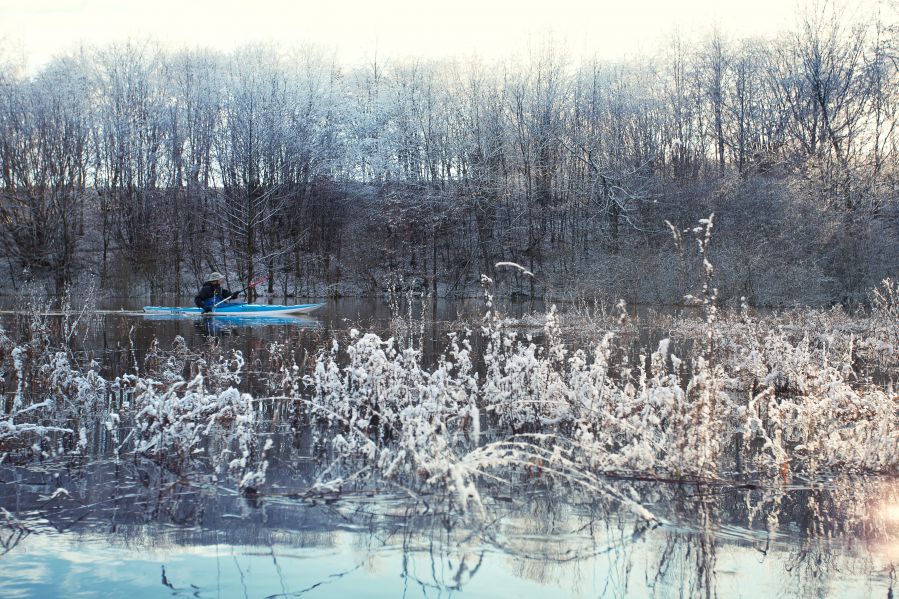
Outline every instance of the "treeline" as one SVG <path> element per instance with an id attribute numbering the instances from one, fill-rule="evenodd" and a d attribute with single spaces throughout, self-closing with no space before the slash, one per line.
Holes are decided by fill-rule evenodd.
<path id="1" fill-rule="evenodd" d="M 689 228 L 714 211 L 715 233 L 710 252 L 721 297 L 771 303 L 846 301 L 863 297 L 866 289 L 899 269 L 899 202 L 896 197 L 899 99 L 894 31 L 875 19 L 855 24 L 825 6 L 776 40 L 728 40 L 716 32 L 695 43 L 674 36 L 658 55 L 621 61 L 573 60 L 549 42 L 500 64 L 466 61 L 378 61 L 349 68 L 317 48 L 248 47 L 230 54 L 201 51 L 167 51 L 147 42 L 86 50 L 59 57 L 28 78 L 8 62 L 0 71 L 0 242 L 12 284 L 28 276 L 62 287 L 92 274 L 111 293 L 188 292 L 212 269 L 244 281 L 269 273 L 269 292 L 288 296 L 381 291 L 392 278 L 442 294 L 471 292 L 482 274 L 497 277 L 507 291 L 538 295 L 600 294 L 638 301 L 674 302 L 693 289 L 698 266 Z M 516 261 L 536 275 L 494 269 L 499 261 Z"/>

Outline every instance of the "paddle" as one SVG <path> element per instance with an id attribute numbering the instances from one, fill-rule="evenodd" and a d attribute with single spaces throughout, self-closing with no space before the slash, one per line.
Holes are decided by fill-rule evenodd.
<path id="1" fill-rule="evenodd" d="M 234 293 L 223 299 L 218 302 L 212 306 L 212 310 L 213 310 L 226 301 L 234 297 L 235 296 L 245 292 L 250 289 L 254 288 L 261 283 L 265 281 L 269 278 L 268 275 L 266 275 L 249 284 L 238 292 Z"/>

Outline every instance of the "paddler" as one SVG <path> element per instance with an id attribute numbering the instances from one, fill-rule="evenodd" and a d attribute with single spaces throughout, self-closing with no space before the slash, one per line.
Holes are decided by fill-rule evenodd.
<path id="1" fill-rule="evenodd" d="M 210 312 L 215 305 L 226 299 L 236 299 L 240 294 L 240 292 L 231 293 L 230 290 L 221 288 L 224 277 L 222 274 L 216 271 L 209 274 L 195 298 L 195 302 L 196 306 L 202 309 L 204 313 Z"/>

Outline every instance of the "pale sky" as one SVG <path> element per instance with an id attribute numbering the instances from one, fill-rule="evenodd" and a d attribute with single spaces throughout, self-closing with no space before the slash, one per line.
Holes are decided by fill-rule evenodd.
<path id="1" fill-rule="evenodd" d="M 510 56 L 524 49 L 530 39 L 543 39 L 548 32 L 576 55 L 597 53 L 610 58 L 654 49 L 677 28 L 686 36 L 705 34 L 715 26 L 729 38 L 770 35 L 793 27 L 798 13 L 796 0 L 615 0 L 323 0 L 0 0 L 0 48 L 22 49 L 32 72 L 54 55 L 84 45 L 103 45 L 118 40 L 154 38 L 175 47 L 209 47 L 224 50 L 263 39 L 288 45 L 309 42 L 336 49 L 343 62 L 355 62 L 376 52 L 385 58 L 416 56 L 432 58 L 478 54 L 487 59 Z"/>

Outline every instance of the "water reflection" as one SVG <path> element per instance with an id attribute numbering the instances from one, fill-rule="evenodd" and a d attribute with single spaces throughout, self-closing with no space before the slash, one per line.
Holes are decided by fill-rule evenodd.
<path id="1" fill-rule="evenodd" d="M 239 336 L 241 329 L 260 328 L 295 328 L 320 331 L 324 329 L 324 323 L 314 317 L 304 316 L 220 316 L 212 317 L 187 314 L 146 314 L 141 317 L 147 321 L 187 321 L 192 323 L 194 330 L 201 335 L 208 337 Z"/>
<path id="2" fill-rule="evenodd" d="M 148 461 L 98 460 L 80 465 L 59 463 L 30 468 L 0 468 L 0 505 L 20 520 L 2 527 L 6 549 L 0 579 L 2 596 L 58 596 L 75 587 L 87 595 L 158 596 L 161 592 L 199 596 L 449 596 L 462 591 L 468 596 L 627 597 L 843 597 L 886 596 L 890 592 L 899 527 L 893 508 L 899 498 L 898 482 L 863 477 L 803 485 L 757 488 L 613 480 L 609 483 L 651 505 L 665 523 L 653 527 L 611 504 L 598 502 L 570 490 L 534 488 L 533 484 L 491 489 L 487 521 L 478 521 L 442 506 L 438 498 L 411 499 L 360 488 L 337 496 L 309 491 L 315 468 L 292 443 L 279 443 L 273 459 L 292 466 L 275 471 L 270 491 L 246 498 L 198 473 L 175 475 Z"/>
<path id="3" fill-rule="evenodd" d="M 278 326 L 291 326 L 318 329 L 323 327 L 323 322 L 311 316 L 290 315 L 276 316 L 217 316 L 213 317 L 190 314 L 144 314 L 140 316 L 145 320 L 154 321 L 186 320 L 193 322 L 195 326 L 204 323 L 215 323 L 232 327 L 253 327 Z"/>
<path id="4" fill-rule="evenodd" d="M 216 480 L 208 466 L 214 446 L 187 469 L 174 472 L 153 461 L 136 458 L 115 461 L 112 441 L 100 429 L 86 455 L 16 467 L 0 463 L 0 596 L 61 596 L 77 588 L 83 595 L 182 596 L 382 596 L 585 597 L 883 597 L 893 592 L 899 549 L 899 482 L 887 478 L 847 477 L 836 480 L 734 482 L 714 485 L 616 479 L 608 481 L 622 497 L 629 497 L 650 508 L 663 524 L 651 527 L 614 502 L 525 477 L 482 489 L 487 515 L 479 521 L 448 507 L 442 497 L 390 495 L 376 486 L 345 488 L 342 493 L 316 491 L 312 485 L 320 473 L 308 428 L 299 411 L 272 399 L 257 405 L 265 437 L 272 440 L 268 481 L 263 489 L 246 494 Z M 309 358 L 351 327 L 413 338 L 431 356 L 445 348 L 445 333 L 465 317 L 476 323 L 481 303 L 436 306 L 426 324 L 413 317 L 403 320 L 381 303 L 333 302 L 317 317 L 239 321 L 116 314 L 101 315 L 82 344 L 85 351 L 99 354 L 109 377 L 147 365 L 157 347 L 168 348 L 181 336 L 185 348 L 240 349 L 247 362 L 241 388 L 280 396 L 271 374 L 287 363 L 309 365 Z"/>

